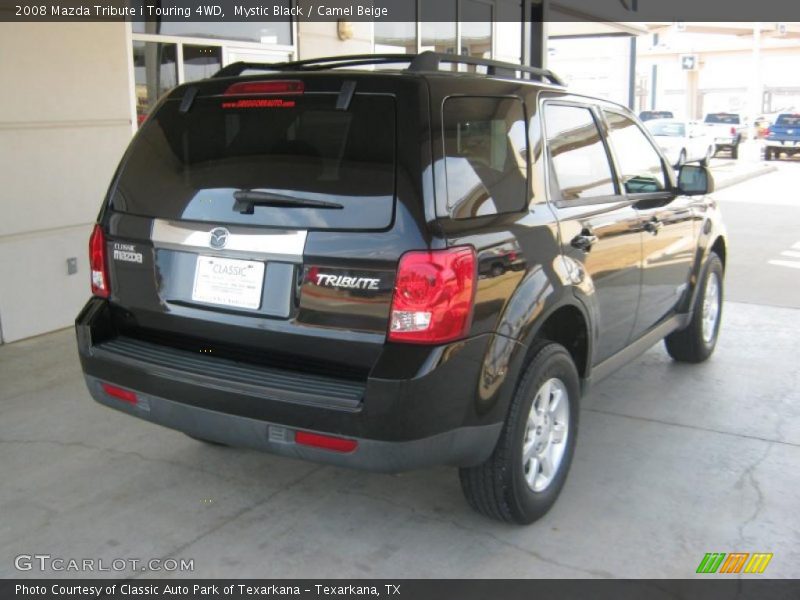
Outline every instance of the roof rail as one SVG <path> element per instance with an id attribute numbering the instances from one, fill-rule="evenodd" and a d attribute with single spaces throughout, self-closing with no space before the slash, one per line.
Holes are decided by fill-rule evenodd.
<path id="1" fill-rule="evenodd" d="M 240 76 L 246 70 L 257 70 L 270 72 L 291 71 L 317 71 L 344 67 L 363 66 L 379 64 L 406 63 L 408 72 L 439 72 L 441 63 L 462 64 L 485 67 L 488 76 L 516 79 L 525 79 L 525 73 L 544 82 L 564 87 L 567 84 L 551 71 L 535 67 L 481 58 L 425 51 L 419 54 L 369 54 L 349 55 L 273 63 L 235 62 L 224 67 L 212 77 L 216 78 Z"/>
<path id="2" fill-rule="evenodd" d="M 234 77 L 247 70 L 278 71 L 319 70 L 330 69 L 348 66 L 357 66 L 375 64 L 408 63 L 417 55 L 411 54 L 360 54 L 308 59 L 295 61 L 269 63 L 235 62 L 224 67 L 212 76 L 215 78 Z"/>

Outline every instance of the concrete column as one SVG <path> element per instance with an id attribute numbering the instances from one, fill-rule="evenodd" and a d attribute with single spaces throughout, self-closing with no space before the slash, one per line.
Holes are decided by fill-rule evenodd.
<path id="1" fill-rule="evenodd" d="M 0 163 L 3 171 L 0 199 L 4 217 L 0 220 L 0 313 L 3 339 L 8 342 L 69 326 L 89 296 L 88 237 L 114 171 L 131 137 L 133 119 L 130 71 L 131 49 L 127 23 L 7 23 L 0 23 L 0 80 L 5 83 L 8 92 L 0 95 Z M 68 275 L 67 258 L 77 258 L 78 273 Z"/>

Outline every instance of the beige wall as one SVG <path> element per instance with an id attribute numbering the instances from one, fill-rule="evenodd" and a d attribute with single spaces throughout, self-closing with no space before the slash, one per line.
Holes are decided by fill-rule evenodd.
<path id="1" fill-rule="evenodd" d="M 349 54 L 371 54 L 374 48 L 373 35 L 373 27 L 371 22 L 350 22 L 353 34 L 351 39 L 343 41 L 338 38 L 336 22 L 310 22 L 300 21 L 298 25 L 298 48 L 299 60 L 327 56 Z"/>
<path id="2" fill-rule="evenodd" d="M 87 251 L 88 236 L 111 176 L 132 134 L 130 67 L 130 44 L 125 23 L 0 23 L 0 185 L 0 325 L 3 341 L 12 341 L 69 325 L 89 295 Z M 68 277 L 66 259 L 78 257 L 78 273 Z"/>

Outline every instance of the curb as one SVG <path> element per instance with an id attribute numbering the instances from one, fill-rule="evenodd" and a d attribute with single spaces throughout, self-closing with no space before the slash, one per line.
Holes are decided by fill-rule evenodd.
<path id="1" fill-rule="evenodd" d="M 715 181 L 715 191 L 718 191 L 748 180 L 779 170 L 776 165 L 763 165 L 757 169 L 729 177 L 717 183 Z"/>

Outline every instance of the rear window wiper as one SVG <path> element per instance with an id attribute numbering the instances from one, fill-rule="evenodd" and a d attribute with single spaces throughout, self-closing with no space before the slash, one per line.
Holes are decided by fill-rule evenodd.
<path id="1" fill-rule="evenodd" d="M 253 190 L 239 190 L 233 193 L 235 201 L 233 209 L 234 210 L 243 214 L 254 214 L 254 206 L 268 206 L 294 208 L 343 209 L 343 205 L 335 202 L 297 198 L 282 194 L 270 192 Z"/>

